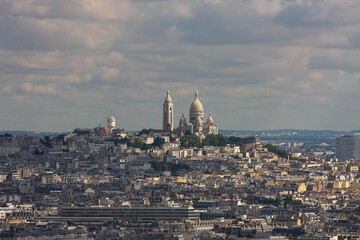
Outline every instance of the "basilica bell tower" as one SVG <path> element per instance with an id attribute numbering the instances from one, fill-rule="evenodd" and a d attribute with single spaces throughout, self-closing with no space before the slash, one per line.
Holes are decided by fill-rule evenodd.
<path id="1" fill-rule="evenodd" d="M 167 93 L 163 106 L 163 130 L 168 130 L 173 131 L 173 125 L 174 127 L 173 120 L 173 105 L 172 100 L 170 96 L 170 92 L 168 89 Z"/>

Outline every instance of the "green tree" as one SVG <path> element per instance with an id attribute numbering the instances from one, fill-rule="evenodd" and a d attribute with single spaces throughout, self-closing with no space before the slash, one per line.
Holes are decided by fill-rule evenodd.
<path id="1" fill-rule="evenodd" d="M 197 147 L 201 146 L 200 139 L 198 136 L 194 135 L 185 135 L 181 137 L 180 141 L 180 145 L 183 147 Z"/>
<path id="2" fill-rule="evenodd" d="M 241 137 L 230 136 L 228 139 L 228 143 L 231 144 L 237 145 L 239 146 L 243 144 L 243 142 L 241 138 Z"/>
<path id="3" fill-rule="evenodd" d="M 136 148 L 140 148 L 143 147 L 144 143 L 144 142 L 138 140 L 134 140 L 133 145 L 132 143 L 132 147 Z"/>
<path id="4" fill-rule="evenodd" d="M 52 144 L 49 136 L 45 136 L 43 140 L 42 138 L 40 142 L 45 146 L 49 148 L 51 148 Z"/>
<path id="5" fill-rule="evenodd" d="M 228 139 L 224 136 L 220 134 L 216 135 L 212 134 L 210 134 L 206 136 L 202 143 L 203 146 L 226 146 Z"/>
<path id="6" fill-rule="evenodd" d="M 152 149 L 151 148 L 152 146 L 148 144 L 143 143 L 143 145 L 139 148 L 142 150 Z"/>
<path id="7" fill-rule="evenodd" d="M 182 169 L 189 170 L 190 168 L 190 166 L 186 164 L 182 164 L 181 163 L 177 164 L 170 164 L 171 168 L 171 172 L 173 173 L 177 171 Z"/>
<path id="8" fill-rule="evenodd" d="M 63 146 L 65 143 L 65 134 L 60 134 L 56 136 L 56 141 L 58 142 L 62 142 Z"/>
<path id="9" fill-rule="evenodd" d="M 279 149 L 278 147 L 270 144 L 266 144 L 265 146 L 264 144 L 264 148 L 267 148 L 269 152 L 275 153 L 277 155 L 282 158 L 287 158 L 289 154 L 288 153 L 287 151 Z"/>
<path id="10" fill-rule="evenodd" d="M 154 140 L 154 141 L 152 145 L 154 146 L 158 146 L 157 147 L 161 148 L 164 143 L 165 143 L 165 139 L 160 137 L 156 137 Z"/>
<path id="11" fill-rule="evenodd" d="M 288 205 L 302 205 L 302 201 L 300 200 L 293 200 L 293 197 L 291 195 L 287 195 L 285 198 L 285 203 Z"/>
<path id="12" fill-rule="evenodd" d="M 150 131 L 146 129 L 142 129 L 139 133 L 139 135 L 146 134 L 150 133 L 148 132 Z"/>
<path id="13" fill-rule="evenodd" d="M 41 151 L 37 148 L 36 148 L 33 153 L 33 155 L 39 156 L 44 154 L 44 151 Z"/>
<path id="14" fill-rule="evenodd" d="M 130 140 L 132 139 L 127 139 L 127 143 L 126 141 L 128 147 L 139 148 L 142 150 L 146 150 L 151 148 L 151 145 L 147 144 L 146 144 L 143 142 L 137 139 L 136 139 L 133 141 Z"/>
<path id="15" fill-rule="evenodd" d="M 125 142 L 127 145 L 127 147 L 133 147 L 133 139 L 129 138 L 124 138 L 124 140 L 122 140 L 124 144 Z"/>
<path id="16" fill-rule="evenodd" d="M 65 136 L 65 134 L 60 134 L 56 136 L 56 140 L 59 141 L 63 141 Z"/>
<path id="17" fill-rule="evenodd" d="M 139 136 L 145 134 L 149 134 L 151 130 L 152 131 L 154 129 L 142 129 L 138 134 Z"/>

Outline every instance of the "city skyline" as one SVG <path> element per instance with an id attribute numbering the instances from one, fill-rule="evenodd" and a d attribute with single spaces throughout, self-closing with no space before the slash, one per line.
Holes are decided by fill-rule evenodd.
<path id="1" fill-rule="evenodd" d="M 101 125 L 105 126 L 107 117 L 112 113 L 116 118 L 116 126 L 128 130 L 140 130 L 144 128 L 161 129 L 164 91 L 170 90 L 174 106 L 174 125 L 178 124 L 182 112 L 188 113 L 194 90 L 198 89 L 205 104 L 205 112 L 212 111 L 221 130 L 306 129 L 359 130 L 360 107 L 359 34 L 360 19 L 358 15 L 360 5 L 358 1 L 239 1 L 198 0 L 200 1 L 68 1 L 64 2 L 35 0 L 31 1 L 0 1 L 0 130 L 29 130 L 58 132 Z"/>

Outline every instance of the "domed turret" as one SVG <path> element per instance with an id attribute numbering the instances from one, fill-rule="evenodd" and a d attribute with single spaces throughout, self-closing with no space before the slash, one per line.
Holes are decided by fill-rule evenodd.
<path id="1" fill-rule="evenodd" d="M 214 124 L 213 117 L 212 119 L 211 113 L 210 111 L 209 116 L 209 117 L 207 121 L 208 124 Z"/>
<path id="2" fill-rule="evenodd" d="M 179 125 L 182 126 L 186 125 L 186 120 L 184 116 L 184 112 L 182 112 L 182 117 L 180 119 Z"/>

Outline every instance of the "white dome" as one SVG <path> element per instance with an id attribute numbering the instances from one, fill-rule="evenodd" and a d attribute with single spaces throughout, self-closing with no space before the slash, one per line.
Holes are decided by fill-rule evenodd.
<path id="1" fill-rule="evenodd" d="M 115 117 L 112 115 L 110 115 L 107 120 L 110 121 L 115 121 Z"/>
<path id="2" fill-rule="evenodd" d="M 204 110 L 203 111 L 203 106 L 201 102 L 199 101 L 198 97 L 198 93 L 196 90 L 195 95 L 195 99 L 192 103 L 190 109 L 190 113 L 195 112 L 203 112 Z"/>

